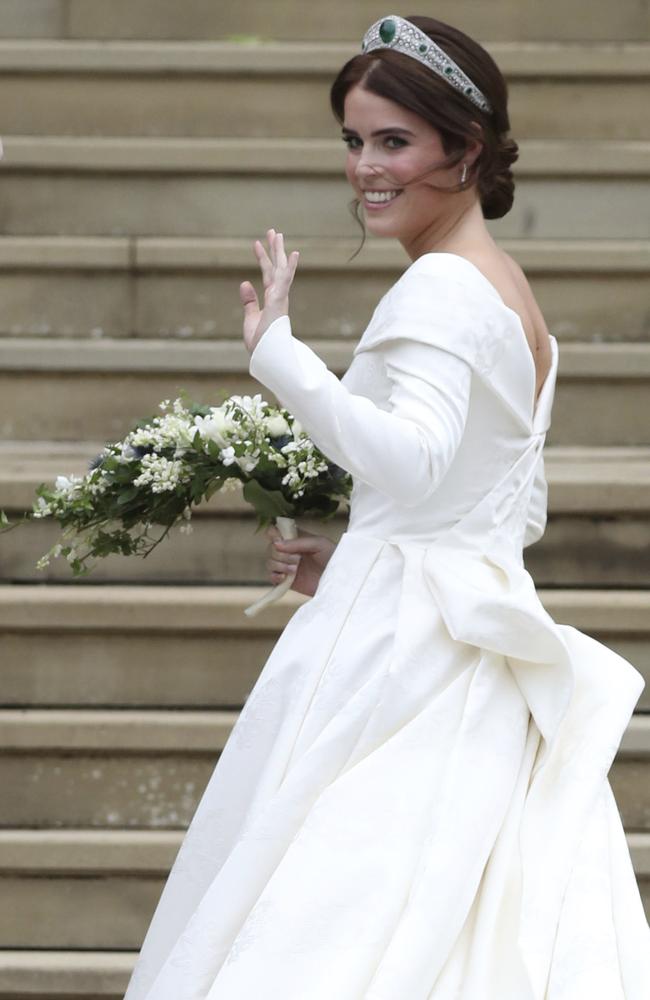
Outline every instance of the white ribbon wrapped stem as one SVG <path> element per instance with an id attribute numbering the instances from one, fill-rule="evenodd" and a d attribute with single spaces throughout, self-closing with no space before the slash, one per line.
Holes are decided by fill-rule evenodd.
<path id="1" fill-rule="evenodd" d="M 260 610 L 281 598 L 290 588 L 299 564 L 296 563 L 295 568 L 287 574 L 281 583 L 273 587 L 259 599 L 243 611 L 249 618 L 255 616 Z M 275 523 L 283 540 L 292 540 L 298 537 L 298 531 L 295 519 L 278 515 L 275 519 Z"/>

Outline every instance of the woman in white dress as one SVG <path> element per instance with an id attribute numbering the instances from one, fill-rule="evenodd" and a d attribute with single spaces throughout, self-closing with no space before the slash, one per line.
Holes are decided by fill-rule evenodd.
<path id="1" fill-rule="evenodd" d="M 551 418 L 559 345 L 549 334 L 522 271 L 491 239 L 484 221 L 507 213 L 513 197 L 505 82 L 487 51 L 459 31 L 431 19 L 386 17 L 368 29 L 362 53 L 345 65 L 331 96 L 349 148 L 346 171 L 373 235 L 398 239 L 413 262 L 379 303 L 341 381 L 290 328 L 289 291 L 299 261 L 273 229 L 255 247 L 265 289 L 262 309 L 250 281 L 240 287 L 251 373 L 293 412 L 326 455 L 354 476 L 349 525 L 337 545 L 307 532 L 268 558 L 273 583 L 298 567 L 293 586 L 311 597 L 295 611 L 262 669 L 200 801 L 155 910 L 125 1000 L 649 1000 L 650 937 L 619 814 L 606 776 L 644 683 L 633 666 L 606 646 L 548 616 L 523 565 L 522 549 L 542 536 L 547 518 L 542 449 Z"/>

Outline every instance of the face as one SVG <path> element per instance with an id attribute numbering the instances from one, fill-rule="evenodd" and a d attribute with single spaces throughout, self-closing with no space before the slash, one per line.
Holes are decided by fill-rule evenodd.
<path id="1" fill-rule="evenodd" d="M 450 210 L 454 199 L 467 197 L 471 190 L 452 195 L 432 188 L 428 181 L 443 188 L 457 185 L 460 179 L 460 164 L 452 168 L 436 169 L 447 159 L 438 130 L 418 115 L 389 100 L 371 93 L 358 84 L 349 91 L 345 98 L 343 136 L 348 148 L 346 160 L 346 175 L 362 205 L 367 229 L 379 236 L 394 237 L 406 242 L 415 239 L 430 226 L 439 223 Z M 422 178 L 406 188 L 407 182 L 416 177 Z M 464 160 L 471 164 L 473 155 L 465 155 Z"/>

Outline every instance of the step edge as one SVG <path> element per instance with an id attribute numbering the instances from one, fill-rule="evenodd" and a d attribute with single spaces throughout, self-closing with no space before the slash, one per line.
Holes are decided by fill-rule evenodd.
<path id="1" fill-rule="evenodd" d="M 5 135 L 3 139 L 4 153 L 3 171 L 67 171 L 80 172 L 177 174 L 192 173 L 251 173 L 271 178 L 276 175 L 340 176 L 342 181 L 343 152 L 340 139 L 250 138 L 198 138 L 121 136 Z M 519 144 L 520 156 L 512 170 L 516 177 L 539 176 L 552 178 L 646 176 L 650 173 L 650 140 L 591 139 L 577 140 L 568 138 L 522 139 Z"/>
<path id="2" fill-rule="evenodd" d="M 228 75 L 244 73 L 259 76 L 273 74 L 318 76 L 336 71 L 352 56 L 359 52 L 359 42 L 256 42 L 245 45 L 226 41 L 154 41 L 31 39 L 0 39 L 0 73 L 5 76 L 14 73 L 44 74 L 96 72 L 108 75 L 127 72 L 140 76 L 162 73 Z M 589 78 L 644 78 L 650 75 L 650 43 L 633 41 L 606 42 L 542 41 L 484 41 L 483 45 L 496 61 L 505 76 L 512 79 L 559 78 L 563 80 Z"/>

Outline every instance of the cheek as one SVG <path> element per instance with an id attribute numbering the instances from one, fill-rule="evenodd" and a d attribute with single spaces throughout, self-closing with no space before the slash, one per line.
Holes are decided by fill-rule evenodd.
<path id="1" fill-rule="evenodd" d="M 391 174 L 397 182 L 401 182 L 406 183 L 420 176 L 431 164 L 431 158 L 423 157 L 421 153 L 413 150 L 406 150 L 400 155 L 394 157 L 391 169 Z M 416 181 L 410 190 L 412 194 L 417 194 L 422 190 Z"/>
<path id="2" fill-rule="evenodd" d="M 355 171 L 355 158 L 348 152 L 345 162 L 345 171 L 347 179 L 351 186 L 356 187 L 357 183 Z"/>

